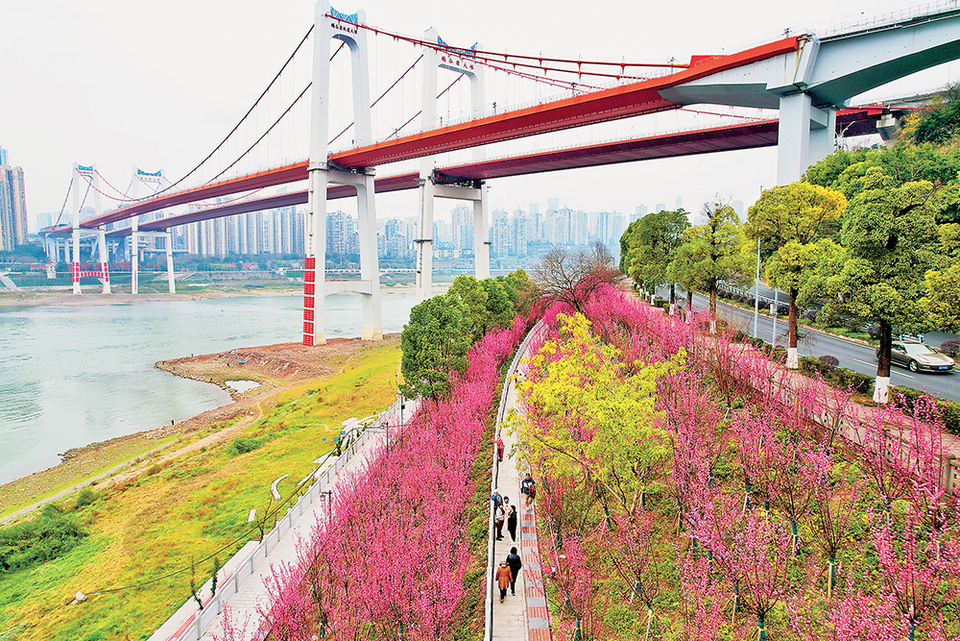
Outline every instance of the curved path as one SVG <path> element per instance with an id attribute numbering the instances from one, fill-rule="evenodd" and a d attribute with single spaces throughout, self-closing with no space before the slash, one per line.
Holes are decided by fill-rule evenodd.
<path id="1" fill-rule="evenodd" d="M 517 507 L 519 518 L 516 540 L 512 539 L 505 524 L 502 541 L 494 541 L 494 569 L 509 554 L 512 547 L 517 547 L 523 564 L 516 585 L 516 595 L 508 593 L 503 603 L 499 603 L 499 593 L 494 580 L 493 591 L 493 615 L 485 636 L 487 641 L 549 641 L 551 637 L 547 604 L 544 590 L 534 506 L 528 509 L 523 506 L 523 496 L 518 489 L 526 469 L 514 447 L 517 440 L 516 435 L 503 432 L 501 436 L 505 446 L 504 460 L 496 467 L 497 490 Z M 523 406 L 519 402 L 513 374 L 524 375 L 524 368 L 521 361 L 531 355 L 540 342 L 537 338 L 545 326 L 539 323 L 531 332 L 531 339 L 525 341 L 508 374 L 505 391 L 498 416 L 503 418 L 510 409 L 523 413 Z"/>

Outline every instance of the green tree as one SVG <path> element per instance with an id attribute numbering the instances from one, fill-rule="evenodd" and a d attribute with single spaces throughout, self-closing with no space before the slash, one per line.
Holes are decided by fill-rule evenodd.
<path id="1" fill-rule="evenodd" d="M 865 189 L 865 180 L 869 169 L 879 167 L 887 177 L 891 186 L 900 187 L 910 182 L 928 181 L 938 186 L 945 186 L 956 182 L 960 164 L 960 148 L 946 147 L 938 148 L 931 144 L 914 145 L 901 142 L 891 147 L 882 147 L 864 151 L 848 152 L 839 151 L 810 167 L 805 174 L 805 181 L 840 191 L 850 200 Z M 948 189 L 939 191 L 937 205 L 949 222 L 960 210 L 956 201 L 960 200 L 960 192 Z"/>
<path id="2" fill-rule="evenodd" d="M 749 210 L 745 232 L 752 239 L 764 238 L 773 242 L 777 248 L 773 263 L 768 262 L 767 279 L 777 287 L 786 290 L 789 295 L 789 335 L 787 368 L 798 368 L 797 331 L 798 299 L 802 296 L 808 300 L 810 292 L 804 289 L 816 273 L 828 265 L 835 265 L 837 260 L 826 260 L 828 255 L 835 258 L 839 248 L 831 242 L 814 243 L 828 222 L 838 220 L 846 205 L 846 198 L 840 193 L 825 187 L 803 182 L 797 182 L 764 191 L 760 198 Z"/>
<path id="3" fill-rule="evenodd" d="M 940 225 L 938 232 L 940 240 L 941 252 L 946 256 L 953 260 L 960 260 L 960 223 L 949 223 Z"/>
<path id="4" fill-rule="evenodd" d="M 748 247 L 743 228 L 735 211 L 728 205 L 715 203 L 704 207 L 703 213 L 707 220 L 705 224 L 688 228 L 684 233 L 684 240 L 667 271 L 671 279 L 684 286 L 688 293 L 688 310 L 692 300 L 691 290 L 697 287 L 709 294 L 709 310 L 712 321 L 716 320 L 716 301 L 719 280 L 740 280 L 743 275 L 749 273 L 753 264 L 752 253 Z"/>
<path id="5" fill-rule="evenodd" d="M 486 297 L 487 330 L 494 327 L 507 327 L 511 324 L 517 309 L 501 281 L 489 278 L 481 280 L 480 284 L 485 291 Z"/>
<path id="6" fill-rule="evenodd" d="M 451 299 L 459 299 L 466 307 L 468 311 L 468 317 L 471 327 L 470 331 L 472 342 L 480 339 L 486 332 L 491 323 L 490 315 L 487 309 L 488 295 L 486 288 L 473 276 L 464 274 L 457 277 L 448 289 L 445 296 Z"/>
<path id="7" fill-rule="evenodd" d="M 683 241 L 685 230 L 690 227 L 687 212 L 681 208 L 675 211 L 662 211 L 646 215 L 631 224 L 621 239 L 621 270 L 648 291 L 654 292 L 658 286 L 670 283 L 670 302 L 672 307 L 676 303 L 675 282 L 669 278 L 669 267 Z"/>
<path id="8" fill-rule="evenodd" d="M 925 274 L 926 296 L 920 301 L 924 308 L 928 311 L 931 321 L 937 328 L 952 332 L 960 332 L 960 263 L 955 263 L 945 270 L 931 270 Z"/>
<path id="9" fill-rule="evenodd" d="M 530 312 L 530 307 L 533 301 L 533 294 L 535 289 L 535 285 L 523 268 L 519 268 L 506 276 L 499 276 L 495 279 L 502 284 L 513 304 L 515 313 L 525 315 Z"/>
<path id="10" fill-rule="evenodd" d="M 420 303 L 411 310 L 409 323 L 405 325 L 401 337 L 401 373 L 405 381 L 400 387 L 402 394 L 411 398 L 420 395 L 429 398 L 437 398 L 446 394 L 449 390 L 451 372 L 464 372 L 467 365 L 466 355 L 472 343 L 471 338 L 474 327 L 469 310 L 459 296 L 436 296 Z"/>
<path id="11" fill-rule="evenodd" d="M 922 300 L 925 273 L 943 265 L 943 257 L 938 252 L 938 228 L 935 221 L 934 186 L 928 181 L 910 182 L 898 188 L 879 166 L 868 169 L 864 182 L 865 189 L 850 202 L 845 212 L 841 238 L 848 255 L 841 273 L 829 280 L 831 301 L 826 307 L 827 312 L 839 311 L 875 321 L 880 325 L 880 348 L 874 399 L 880 402 L 887 402 L 889 383 L 892 328 L 897 326 L 908 331 L 922 329 L 928 320 Z"/>
<path id="12" fill-rule="evenodd" d="M 960 87 L 953 85 L 942 92 L 937 103 L 933 104 L 926 108 L 909 114 L 906 118 L 901 137 L 911 141 L 916 144 L 930 143 L 941 145 L 955 138 L 960 131 Z"/>

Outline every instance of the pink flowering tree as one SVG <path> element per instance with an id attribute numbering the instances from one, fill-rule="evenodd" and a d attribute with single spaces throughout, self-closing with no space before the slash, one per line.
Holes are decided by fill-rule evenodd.
<path id="1" fill-rule="evenodd" d="M 960 630 L 955 614 L 960 603 L 960 535 L 955 524 L 934 533 L 923 527 L 923 515 L 910 508 L 901 520 L 888 513 L 874 514 L 872 538 L 878 557 L 878 571 L 883 594 L 893 602 L 907 628 L 909 641 L 913 641 L 918 630 L 922 630 L 931 639 L 956 638 Z M 945 616 L 949 614 L 949 629 L 945 629 Z"/>

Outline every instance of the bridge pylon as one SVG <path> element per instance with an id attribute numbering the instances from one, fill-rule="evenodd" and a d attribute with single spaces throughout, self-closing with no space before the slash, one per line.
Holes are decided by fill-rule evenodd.
<path id="1" fill-rule="evenodd" d="M 352 74 L 355 145 L 372 143 L 372 131 L 370 107 L 369 57 L 366 31 L 358 27 L 366 21 L 365 13 L 343 14 L 332 8 L 327 0 L 322 0 L 315 5 L 310 161 L 309 166 L 309 206 L 304 273 L 303 344 L 308 346 L 325 344 L 324 297 L 329 293 L 352 292 L 362 295 L 363 323 L 362 338 L 366 340 L 383 340 L 377 249 L 377 227 L 373 170 L 342 170 L 327 163 L 328 150 L 330 90 L 330 42 L 335 39 L 344 42 L 350 51 Z M 357 190 L 361 277 L 360 281 L 327 282 L 325 276 L 327 184 L 351 185 Z"/>
<path id="2" fill-rule="evenodd" d="M 480 180 L 471 185 L 444 185 L 436 183 L 432 159 L 424 156 L 420 165 L 420 215 L 416 243 L 416 296 L 419 301 L 432 296 L 432 274 L 433 240 L 435 197 L 471 201 L 474 205 L 474 240 L 475 274 L 478 279 L 489 278 L 489 211 L 486 186 Z M 423 41 L 437 44 L 439 48 L 425 47 L 421 123 L 424 130 L 437 127 L 437 70 L 442 68 L 453 71 L 469 78 L 471 87 L 471 104 L 473 115 L 477 118 L 483 110 L 484 98 L 483 66 L 476 62 L 473 53 L 480 45 L 476 44 L 470 49 L 448 48 L 434 27 L 425 32 Z M 483 156 L 483 147 L 473 147 L 474 160 L 480 160 Z"/>
<path id="3" fill-rule="evenodd" d="M 95 276 L 100 278 L 102 285 L 102 293 L 107 294 L 111 293 L 106 244 L 105 228 L 101 226 L 97 230 L 97 243 L 99 250 L 100 270 L 90 272 L 80 272 L 80 242 L 81 234 L 80 219 L 82 204 L 80 198 L 80 191 L 81 179 L 87 181 L 94 193 L 95 216 L 103 215 L 99 174 L 95 165 L 85 166 L 74 163 L 74 179 L 77 189 L 73 191 L 72 208 L 72 249 L 71 258 L 72 292 L 76 294 L 81 294 L 80 277 Z"/>
<path id="4" fill-rule="evenodd" d="M 139 232 L 140 215 L 131 218 L 131 234 L 129 238 L 129 244 L 131 271 L 131 294 L 139 294 L 139 288 L 140 240 L 145 237 L 153 239 L 157 237 L 164 238 L 167 257 L 168 280 L 170 293 L 175 293 L 173 282 L 172 237 L 169 230 L 165 233 L 143 233 Z M 169 184 L 163 174 L 162 169 L 155 172 L 146 172 L 136 167 L 132 167 L 130 199 L 135 200 L 139 198 L 141 185 L 155 185 L 157 190 Z M 154 214 L 153 219 L 162 218 L 162 211 Z"/>

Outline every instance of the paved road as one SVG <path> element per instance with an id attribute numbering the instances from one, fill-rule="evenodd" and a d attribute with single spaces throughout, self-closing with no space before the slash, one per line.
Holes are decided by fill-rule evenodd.
<path id="1" fill-rule="evenodd" d="M 875 377 L 877 364 L 875 349 L 830 336 L 804 330 L 801 325 L 798 347 L 800 355 L 818 357 L 824 355 L 834 355 L 840 362 L 840 366 Z M 960 401 L 960 373 L 945 374 L 923 373 L 912 373 L 898 366 L 893 366 L 891 373 L 891 384 L 921 389 L 949 400 Z M 753 335 L 753 312 L 718 301 L 719 315 L 730 322 L 731 327 Z M 771 317 L 760 315 L 757 334 L 768 342 L 772 342 L 773 323 Z M 777 320 L 777 345 L 787 346 L 787 325 L 785 317 Z M 936 346 L 951 336 L 941 333 L 926 334 L 926 343 Z M 694 310 L 707 310 L 708 304 L 706 297 L 694 294 Z"/>

